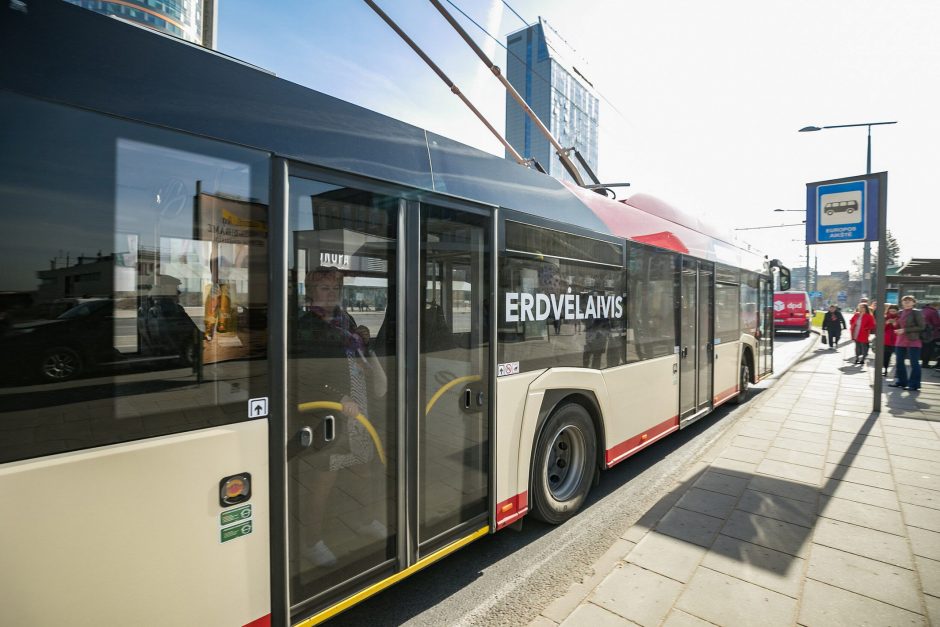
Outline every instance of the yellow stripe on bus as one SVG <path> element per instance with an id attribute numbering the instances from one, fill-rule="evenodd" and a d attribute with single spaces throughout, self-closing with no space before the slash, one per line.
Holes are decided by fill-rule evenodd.
<path id="1" fill-rule="evenodd" d="M 431 564 L 477 539 L 489 533 L 491 529 L 487 526 L 443 548 L 420 560 L 406 569 L 374 584 L 338 603 L 294 625 L 293 627 L 312 627 L 334 616 Z"/>

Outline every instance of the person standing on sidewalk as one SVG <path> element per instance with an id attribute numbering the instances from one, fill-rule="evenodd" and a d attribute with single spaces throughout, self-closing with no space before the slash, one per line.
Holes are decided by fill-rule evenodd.
<path id="1" fill-rule="evenodd" d="M 888 304 L 886 309 L 883 333 L 884 359 L 884 367 L 883 376 L 887 376 L 892 355 L 896 352 L 897 335 L 895 332 L 897 328 L 899 307 L 893 304 Z"/>
<path id="2" fill-rule="evenodd" d="M 922 354 L 922 368 L 929 368 L 931 359 L 937 359 L 937 366 L 940 366 L 940 333 L 940 313 L 936 308 L 940 306 L 940 302 L 931 302 L 924 306 L 922 311 L 929 334 L 923 341 Z"/>
<path id="3" fill-rule="evenodd" d="M 836 349 L 841 334 L 841 330 L 846 328 L 845 321 L 841 313 L 835 305 L 829 305 L 829 309 L 824 315 L 822 326 L 823 332 L 828 334 L 828 344 L 830 349 Z"/>
<path id="4" fill-rule="evenodd" d="M 913 391 L 919 390 L 921 383 L 921 369 L 920 356 L 922 345 L 920 334 L 926 328 L 923 313 L 915 309 L 916 299 L 910 295 L 905 295 L 901 301 L 902 309 L 900 313 L 895 332 L 897 336 L 896 353 L 897 357 L 896 366 L 896 380 L 889 386 L 903 388 Z M 911 371 L 909 377 L 905 363 L 909 357 L 911 365 Z"/>
<path id="5" fill-rule="evenodd" d="M 867 304 L 862 303 L 858 305 L 858 309 L 851 319 L 850 324 L 851 333 L 852 337 L 855 342 L 855 365 L 864 365 L 869 348 L 869 334 L 875 330 L 875 322 Z"/>

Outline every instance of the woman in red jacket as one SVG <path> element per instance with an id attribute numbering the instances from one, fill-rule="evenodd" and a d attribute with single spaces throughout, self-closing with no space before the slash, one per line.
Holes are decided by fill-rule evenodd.
<path id="1" fill-rule="evenodd" d="M 864 365 L 865 360 L 869 349 L 869 334 L 875 330 L 875 322 L 874 317 L 871 313 L 867 304 L 862 303 L 858 307 L 858 309 L 851 319 L 850 323 L 851 335 L 855 343 L 856 365 Z"/>
<path id="2" fill-rule="evenodd" d="M 897 334 L 894 332 L 897 328 L 899 307 L 897 305 L 889 304 L 886 310 L 883 338 L 884 346 L 884 369 L 883 376 L 887 376 L 892 356 L 895 350 Z"/>

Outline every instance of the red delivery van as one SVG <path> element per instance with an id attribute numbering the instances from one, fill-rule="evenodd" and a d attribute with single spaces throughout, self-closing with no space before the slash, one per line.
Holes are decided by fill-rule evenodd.
<path id="1" fill-rule="evenodd" d="M 810 331 L 810 327 L 813 314 L 808 293 L 804 291 L 774 292 L 774 332 L 783 330 L 788 331 L 798 331 L 808 335 Z"/>

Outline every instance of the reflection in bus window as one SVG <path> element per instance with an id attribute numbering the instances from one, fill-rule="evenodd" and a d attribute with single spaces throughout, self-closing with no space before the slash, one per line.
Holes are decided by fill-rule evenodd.
<path id="1" fill-rule="evenodd" d="M 9 245 L 0 250 L 0 293 L 20 295 L 0 303 L 4 384 L 0 391 L 1 462 L 246 420 L 244 402 L 265 390 L 266 319 L 267 159 L 266 154 L 115 120 L 108 117 L 5 95 L 0 98 L 0 114 L 19 123 L 5 128 L 0 159 L 0 204 L 11 219 L 6 224 Z M 206 294 L 214 289 L 228 297 L 217 301 L 215 334 L 206 334 Z M 72 141 L 60 142 L 62 128 L 68 128 Z"/>

